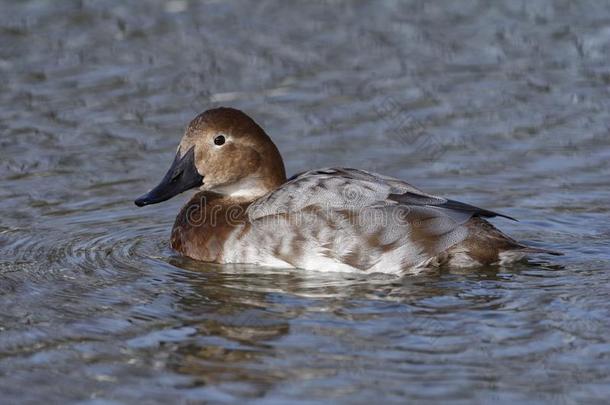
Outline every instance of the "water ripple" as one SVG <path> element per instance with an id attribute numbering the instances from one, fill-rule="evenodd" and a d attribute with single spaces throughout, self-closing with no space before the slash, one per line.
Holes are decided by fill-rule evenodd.
<path id="1" fill-rule="evenodd" d="M 310 401 L 365 402 L 446 402 L 591 402 L 608 400 L 609 254 L 607 249 L 610 172 L 608 33 L 610 11 L 604 2 L 421 2 L 293 3 L 263 0 L 254 4 L 176 1 L 166 2 L 3 2 L 0 17 L 0 349 L 0 396 L 3 403 L 104 401 L 165 403 L 178 402 Z M 315 167 L 356 166 L 400 177 L 427 190 L 516 216 L 520 223 L 496 223 L 515 238 L 563 250 L 565 257 L 477 271 L 445 269 L 412 277 L 367 276 L 203 264 L 173 255 L 167 244 L 172 221 L 186 196 L 140 210 L 131 201 L 158 181 L 170 162 L 185 124 L 197 113 L 219 103 L 243 109 L 256 118 L 278 144 L 290 174 Z"/>

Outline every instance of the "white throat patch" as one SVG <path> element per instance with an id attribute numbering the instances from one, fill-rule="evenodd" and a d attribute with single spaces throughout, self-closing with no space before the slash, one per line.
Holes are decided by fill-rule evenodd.
<path id="1" fill-rule="evenodd" d="M 218 186 L 209 190 L 211 191 L 234 198 L 253 199 L 259 198 L 269 191 L 263 187 L 260 178 L 252 176 L 228 185 Z"/>

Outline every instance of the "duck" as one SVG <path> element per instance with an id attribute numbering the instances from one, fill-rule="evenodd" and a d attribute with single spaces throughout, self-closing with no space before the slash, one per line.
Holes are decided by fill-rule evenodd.
<path id="1" fill-rule="evenodd" d="M 513 221 L 509 216 L 425 192 L 399 179 L 359 169 L 334 167 L 306 171 L 287 178 L 283 160 L 278 149 L 266 132 L 250 117 L 239 109 L 220 107 L 205 111 L 194 118 L 187 126 L 170 168 L 157 186 L 134 201 L 138 207 L 162 202 L 188 190 L 197 190 L 177 214 L 170 236 L 170 247 L 179 254 L 195 260 L 221 264 L 238 263 L 280 268 L 295 268 L 307 270 L 382 273 L 415 273 L 431 267 L 451 266 L 468 268 L 512 263 L 532 254 L 561 254 L 554 251 L 525 245 L 506 235 L 487 220 L 499 216 Z"/>

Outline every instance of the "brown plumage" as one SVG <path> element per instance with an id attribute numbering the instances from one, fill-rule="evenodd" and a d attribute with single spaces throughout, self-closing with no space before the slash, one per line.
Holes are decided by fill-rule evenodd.
<path id="1" fill-rule="evenodd" d="M 207 192 L 200 192 L 195 195 L 183 206 L 175 220 L 171 235 L 170 244 L 173 249 L 185 255 L 198 260 L 219 263 L 223 263 L 223 245 L 229 235 L 234 232 L 246 232 L 249 226 L 246 215 L 246 210 L 250 203 L 231 199 L 218 194 Z"/>

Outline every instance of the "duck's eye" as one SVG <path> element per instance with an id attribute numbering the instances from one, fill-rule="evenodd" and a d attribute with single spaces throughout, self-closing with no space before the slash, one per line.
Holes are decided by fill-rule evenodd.
<path id="1" fill-rule="evenodd" d="M 224 144 L 225 142 L 225 137 L 223 135 L 219 135 L 214 138 L 214 144 L 218 146 L 220 146 Z"/>

